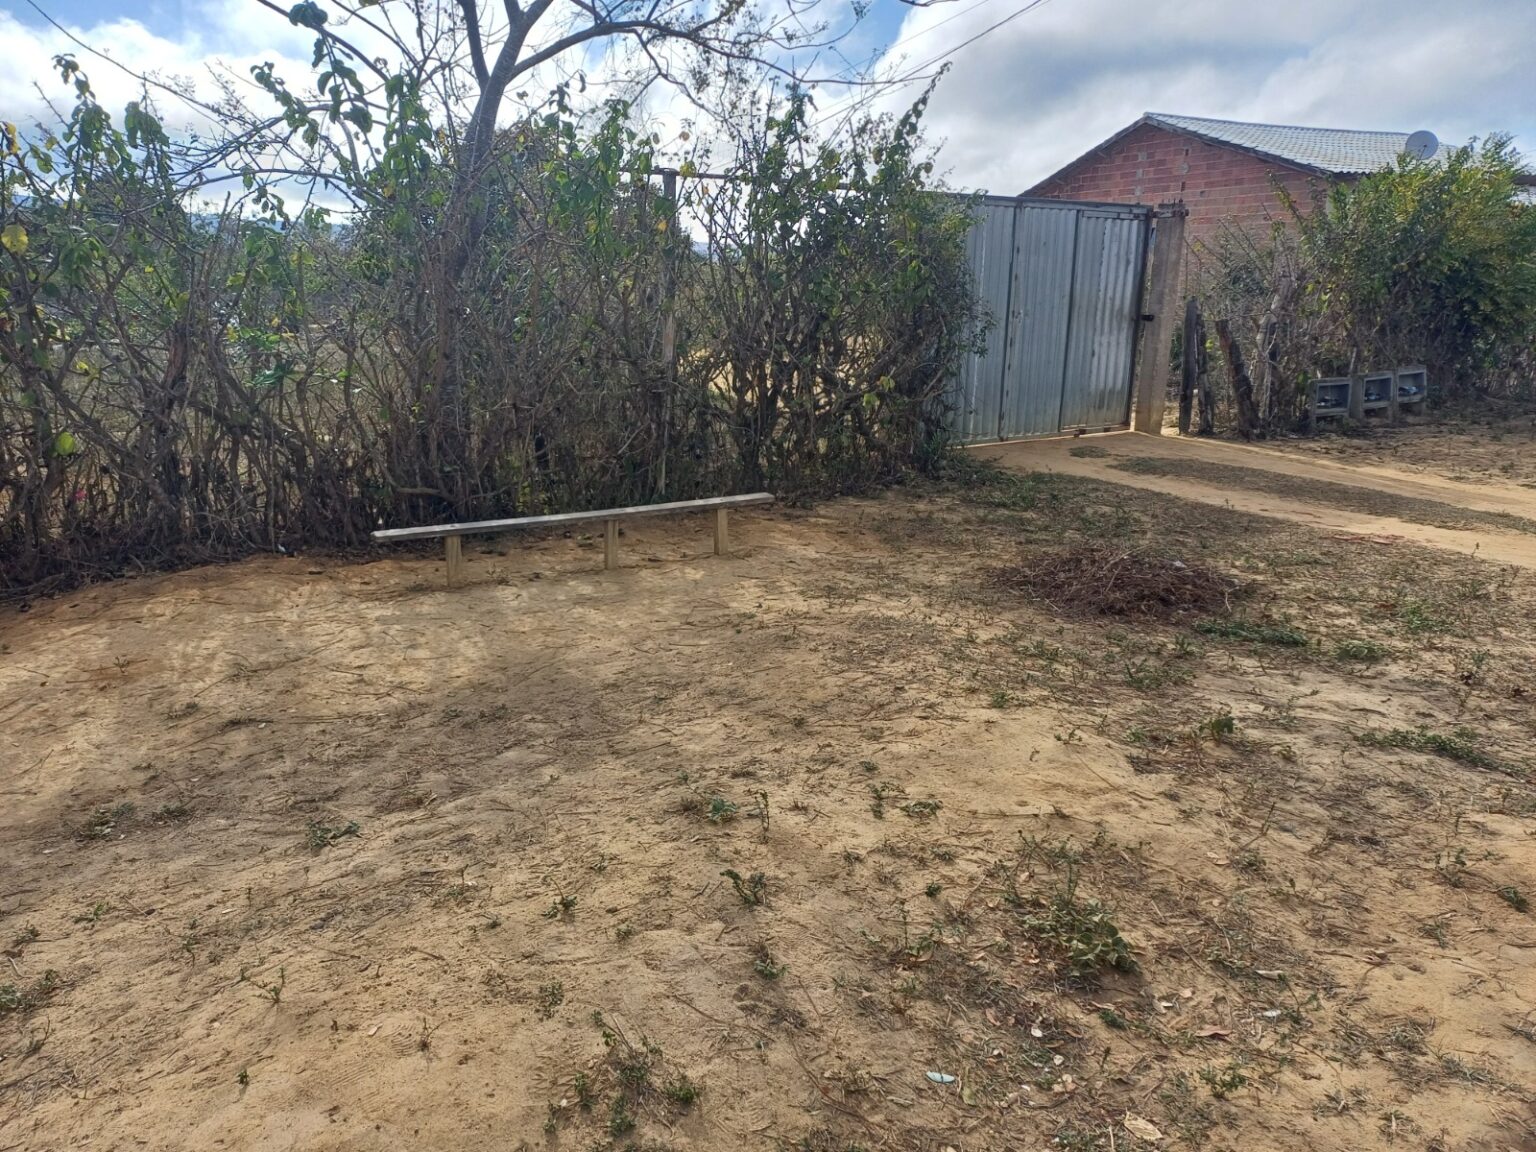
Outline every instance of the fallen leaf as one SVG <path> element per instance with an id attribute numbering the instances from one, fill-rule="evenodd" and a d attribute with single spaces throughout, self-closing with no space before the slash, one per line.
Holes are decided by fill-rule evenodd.
<path id="1" fill-rule="evenodd" d="M 1194 1034 L 1198 1037 L 1203 1038 L 1225 1039 L 1230 1036 L 1230 1031 L 1217 1026 L 1208 1026 L 1201 1029 Z"/>
<path id="2" fill-rule="evenodd" d="M 1164 1136 L 1151 1122 L 1135 1114 L 1127 1112 L 1122 1122 L 1127 1131 L 1138 1139 L 1153 1142 L 1163 1141 Z"/>
<path id="3" fill-rule="evenodd" d="M 985 1010 L 985 1018 L 995 1027 L 1002 1027 L 998 1017 L 993 1009 L 989 1008 Z"/>
<path id="4" fill-rule="evenodd" d="M 1194 990 L 1190 988 L 1186 988 L 1179 991 L 1179 997 L 1182 999 L 1190 999 L 1194 996 Z"/>

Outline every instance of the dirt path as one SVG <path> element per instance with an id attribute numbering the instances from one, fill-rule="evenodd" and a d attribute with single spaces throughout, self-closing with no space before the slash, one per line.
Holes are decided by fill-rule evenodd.
<path id="1" fill-rule="evenodd" d="M 1536 570 L 1536 534 L 1519 528 L 1523 521 L 1536 527 L 1536 490 L 1489 481 L 1475 486 L 1431 475 L 1416 475 L 1377 465 L 1344 465 L 1267 448 L 1128 433 L 1083 438 L 1042 440 L 975 448 L 976 455 L 1014 470 L 1040 470 L 1095 479 L 1305 524 L 1325 531 L 1414 542 Z M 1339 485 L 1360 491 L 1360 498 L 1340 502 Z M 1385 515 L 1366 509 L 1376 506 L 1392 507 L 1402 514 Z M 1458 521 L 1487 521 L 1462 527 L 1443 526 Z M 1173 474 L 1165 474 L 1151 461 L 1160 461 Z M 1265 477 L 1287 477 L 1283 485 Z M 1181 465 L 1193 475 L 1179 475 Z"/>

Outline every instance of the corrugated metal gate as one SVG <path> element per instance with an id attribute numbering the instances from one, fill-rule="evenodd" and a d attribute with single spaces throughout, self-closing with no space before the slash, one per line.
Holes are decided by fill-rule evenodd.
<path id="1" fill-rule="evenodd" d="M 1051 435 L 1079 429 L 1104 430 L 1128 425 L 1142 290 L 1153 209 L 1147 207 L 988 197 L 975 206 L 976 221 L 968 238 L 968 254 L 978 293 L 994 319 L 983 351 L 967 357 L 950 387 L 953 429 L 961 443 Z"/>

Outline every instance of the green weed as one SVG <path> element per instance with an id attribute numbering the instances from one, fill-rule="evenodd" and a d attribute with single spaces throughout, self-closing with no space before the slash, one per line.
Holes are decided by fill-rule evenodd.
<path id="1" fill-rule="evenodd" d="M 1240 618 L 1219 618 L 1200 621 L 1194 625 L 1196 631 L 1209 636 L 1284 647 L 1307 647 L 1308 639 L 1304 633 L 1287 625 L 1267 623 Z"/>
<path id="2" fill-rule="evenodd" d="M 1236 734 L 1237 724 L 1228 707 L 1224 706 L 1205 720 L 1196 728 L 1196 737 L 1206 738 L 1216 743 L 1229 743 Z"/>
<path id="3" fill-rule="evenodd" d="M 86 840 L 103 840 L 111 838 L 118 830 L 134 813 L 135 805 L 131 802 L 122 802 L 112 808 L 102 807 L 95 810 L 79 834 L 80 838 Z"/>
<path id="4" fill-rule="evenodd" d="M 551 1019 L 560 1005 L 564 1002 L 565 996 L 563 984 L 560 980 L 540 985 L 537 998 L 538 1011 L 541 1019 Z"/>
<path id="5" fill-rule="evenodd" d="M 261 987 L 260 996 L 275 1005 L 279 1004 L 286 986 L 286 974 L 285 967 L 280 966 L 277 981 Z"/>
<path id="6" fill-rule="evenodd" d="M 766 980 L 777 980 L 786 970 L 788 966 L 776 962 L 766 945 L 759 945 L 756 951 L 753 966 L 755 972 Z"/>
<path id="7" fill-rule="evenodd" d="M 1528 898 L 1514 885 L 1505 885 L 1496 889 L 1496 895 L 1518 912 L 1524 913 L 1529 911 L 1530 905 Z"/>
<path id="8" fill-rule="evenodd" d="M 109 902 L 99 901 L 90 906 L 85 913 L 74 917 L 74 922 L 94 926 L 100 923 L 103 918 L 113 909 Z"/>
<path id="9" fill-rule="evenodd" d="M 767 896 L 767 878 L 763 872 L 753 872 L 745 880 L 735 869 L 724 869 L 720 875 L 728 879 L 741 902 L 750 907 L 765 905 Z"/>
<path id="10" fill-rule="evenodd" d="M 1082 899 L 1077 895 L 1078 874 L 1076 860 L 1067 862 L 1066 883 L 1046 900 L 1034 902 L 1038 910 L 1024 913 L 1020 919 L 1026 929 L 1057 953 L 1073 976 L 1084 976 L 1106 967 L 1135 972 L 1137 965 L 1130 947 L 1111 918 L 1110 912 L 1100 901 Z"/>
<path id="11" fill-rule="evenodd" d="M 0 1014 L 25 1014 L 37 1008 L 59 988 L 61 981 L 59 975 L 54 969 L 48 969 L 32 984 L 24 986 L 8 983 L 0 985 Z"/>
<path id="12" fill-rule="evenodd" d="M 1249 1081 L 1238 1063 L 1234 1062 L 1219 1070 L 1212 1065 L 1201 1069 L 1198 1074 L 1200 1079 L 1208 1086 L 1212 1094 L 1219 1099 L 1223 1099 L 1247 1085 Z"/>
<path id="13" fill-rule="evenodd" d="M 1391 651 L 1379 643 L 1362 639 L 1352 639 L 1338 642 L 1332 651 L 1337 660 L 1370 664 L 1379 662 L 1391 655 Z"/>
<path id="14" fill-rule="evenodd" d="M 333 845 L 343 838 L 357 836 L 360 832 L 360 825 L 355 821 L 349 821 L 343 826 L 331 826 L 311 819 L 306 826 L 306 844 L 312 850 L 317 852 Z"/>

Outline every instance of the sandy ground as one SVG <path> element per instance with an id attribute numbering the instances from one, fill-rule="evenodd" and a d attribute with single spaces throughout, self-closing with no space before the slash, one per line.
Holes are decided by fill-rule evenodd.
<path id="1" fill-rule="evenodd" d="M 1128 433 L 978 446 L 971 450 L 980 458 L 1014 470 L 1040 470 L 1097 479 L 1309 525 L 1328 531 L 1390 537 L 1536 569 L 1536 489 L 1489 478 L 1476 483 L 1449 479 L 1429 470 L 1382 464 L 1372 457 L 1350 463 L 1292 451 L 1294 441 L 1275 446 Z M 1345 503 L 1338 498 L 1339 485 L 1361 490 L 1363 497 Z M 1128 470 L 1153 458 L 1169 463 L 1155 472 Z M 1279 492 L 1260 487 L 1275 475 L 1291 480 Z M 1441 515 L 1424 515 L 1426 506 L 1437 506 Z"/>
<path id="2" fill-rule="evenodd" d="M 1536 689 L 1536 578 L 1522 569 L 1073 478 L 972 476 L 940 486 L 735 519 L 736 557 L 711 559 L 703 521 L 647 522 L 625 538 L 625 569 L 604 574 L 596 538 L 504 539 L 468 550 L 469 585 L 446 591 L 439 557 L 401 554 L 369 564 L 276 558 L 119 583 L 39 603 L 0 622 L 0 931 L 9 970 L 0 993 L 0 1149 L 959 1149 L 1536 1149 L 1536 790 L 1531 781 Z M 1150 544 L 1230 573 L 1251 589 L 1232 617 L 1153 624 L 1069 617 L 993 585 L 991 572 L 1012 557 L 1084 540 Z M 1135 972 L 1073 964 L 1072 933 L 1134 948 Z M 1231 621 L 1299 631 L 1305 645 L 1243 633 Z"/>
<path id="3" fill-rule="evenodd" d="M 1385 466 L 1427 477 L 1441 477 L 1478 484 L 1513 485 L 1536 490 L 1536 404 L 1482 400 L 1458 410 L 1437 410 L 1424 417 L 1409 417 L 1397 425 L 1381 426 L 1372 421 L 1352 435 L 1330 434 L 1279 441 L 1286 451 L 1352 465 Z"/>

